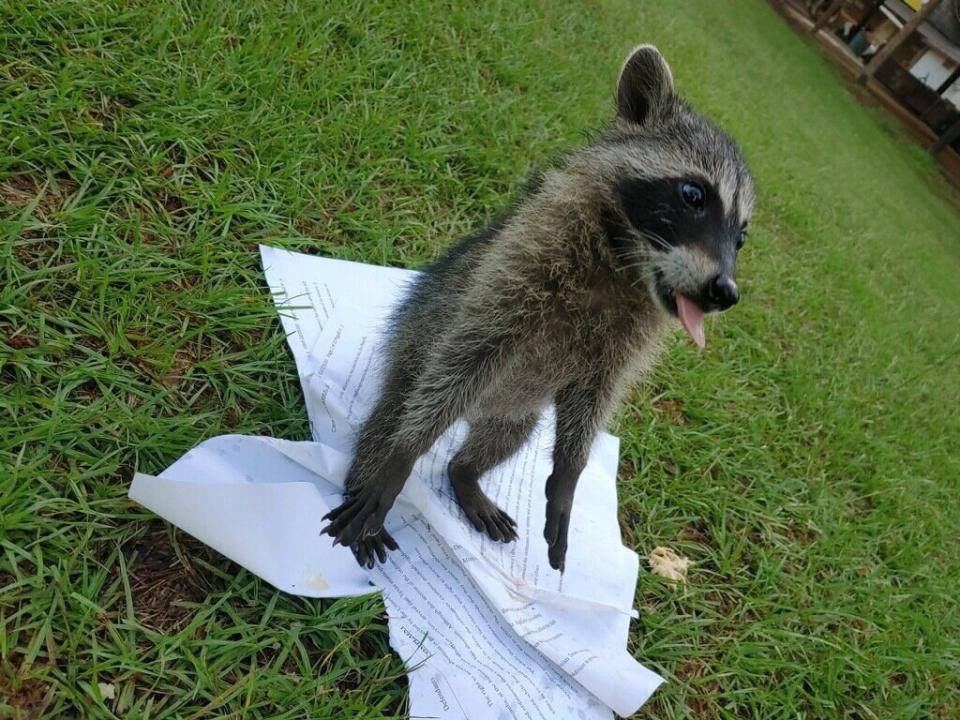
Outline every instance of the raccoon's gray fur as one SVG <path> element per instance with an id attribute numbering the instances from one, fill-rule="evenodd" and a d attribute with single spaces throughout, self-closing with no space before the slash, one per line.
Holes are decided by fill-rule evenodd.
<path id="1" fill-rule="evenodd" d="M 630 382 L 655 360 L 663 336 L 678 314 L 693 338 L 702 344 L 702 311 L 722 310 L 738 301 L 738 292 L 732 278 L 753 202 L 752 180 L 735 142 L 675 97 L 670 69 L 656 48 L 641 45 L 626 59 L 618 82 L 616 119 L 598 139 L 541 176 L 538 183 L 505 219 L 463 240 L 423 274 L 393 318 L 385 383 L 379 402 L 361 430 L 342 505 L 329 514 L 326 532 L 353 550 L 359 562 L 370 567 L 397 546 L 382 524 L 418 457 L 459 417 L 469 422 L 469 436 L 448 467 L 452 488 L 468 522 L 497 541 L 515 540 L 515 522 L 482 494 L 478 477 L 511 456 L 528 437 L 545 405 L 555 402 L 557 422 L 552 474 L 548 479 L 545 535 L 552 567 L 563 571 L 573 493 L 596 433 L 608 419 Z"/>

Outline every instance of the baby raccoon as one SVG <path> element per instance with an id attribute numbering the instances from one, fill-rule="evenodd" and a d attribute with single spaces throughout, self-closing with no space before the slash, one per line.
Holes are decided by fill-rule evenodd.
<path id="1" fill-rule="evenodd" d="M 515 522 L 480 490 L 479 477 L 514 454 L 527 439 L 545 405 L 556 404 L 556 433 L 552 472 L 546 483 L 547 508 L 544 534 L 551 566 L 563 572 L 573 495 L 596 433 L 610 416 L 631 381 L 655 360 L 663 336 L 676 318 L 697 345 L 704 347 L 703 314 L 732 307 L 740 298 L 733 274 L 755 197 L 750 173 L 734 141 L 675 96 L 670 68 L 654 46 L 637 47 L 622 66 L 616 94 L 617 118 L 597 140 L 545 173 L 507 217 L 459 242 L 420 277 L 392 318 L 385 382 L 379 402 L 361 429 L 342 504 L 327 515 L 325 532 L 352 549 L 359 563 L 371 567 L 397 545 L 382 524 L 418 458 L 459 417 L 469 422 L 469 435 L 447 468 L 453 492 L 469 523 L 498 542 L 516 539 Z"/>

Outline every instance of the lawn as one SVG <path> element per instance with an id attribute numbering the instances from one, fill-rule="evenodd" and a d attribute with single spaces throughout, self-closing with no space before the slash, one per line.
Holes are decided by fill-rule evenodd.
<path id="1" fill-rule="evenodd" d="M 304 439 L 309 433 L 293 364 L 259 269 L 256 243 L 375 263 L 418 268 L 506 202 L 527 173 L 581 142 L 611 116 L 613 83 L 624 53 L 643 40 L 661 47 L 685 96 L 738 137 L 759 181 L 759 205 L 741 263 L 742 305 L 709 325 L 706 353 L 677 338 L 663 362 L 618 416 L 615 431 L 623 440 L 619 485 L 624 539 L 644 557 L 659 544 L 693 559 L 689 585 L 674 590 L 641 568 L 631 651 L 669 680 L 638 718 L 960 718 L 960 412 L 960 221 L 933 163 L 888 120 L 860 105 L 826 61 L 762 2 L 631 3 L 614 0 L 463 4 L 328 2 L 6 0 L 0 17 L 0 717 L 357 718 L 406 717 L 404 666 L 390 651 L 380 598 L 310 601 L 281 594 L 125 499 L 133 469 L 156 473 L 203 439 L 230 431 Z"/>

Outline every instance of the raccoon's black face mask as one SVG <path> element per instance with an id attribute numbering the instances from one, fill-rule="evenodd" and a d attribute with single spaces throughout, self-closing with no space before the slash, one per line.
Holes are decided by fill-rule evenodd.
<path id="1" fill-rule="evenodd" d="M 746 241 L 746 223 L 741 222 L 736 212 L 726 214 L 718 191 L 705 179 L 664 178 L 655 180 L 632 179 L 621 182 L 617 189 L 618 199 L 631 227 L 652 252 L 649 256 L 654 269 L 655 288 L 661 302 L 668 311 L 678 315 L 684 327 L 699 346 L 704 344 L 702 313 L 726 310 L 739 302 L 739 289 L 734 279 L 737 255 Z"/>
<path id="2" fill-rule="evenodd" d="M 622 225 L 616 249 L 625 256 L 644 259 L 636 266 L 652 296 L 671 314 L 676 316 L 697 345 L 704 346 L 703 313 L 726 310 L 739 302 L 739 289 L 734 279 L 738 253 L 746 241 L 747 225 L 753 202 L 753 187 L 749 172 L 735 143 L 722 130 L 694 112 L 674 95 L 670 69 L 655 47 L 641 46 L 626 60 L 618 85 L 618 119 L 610 138 L 628 158 L 631 170 L 615 182 L 613 192 Z"/>

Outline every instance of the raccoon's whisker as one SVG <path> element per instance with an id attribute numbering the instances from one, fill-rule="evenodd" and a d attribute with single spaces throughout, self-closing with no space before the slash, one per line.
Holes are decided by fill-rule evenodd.
<path id="1" fill-rule="evenodd" d="M 637 258 L 643 257 L 643 254 L 639 248 L 634 249 L 624 250 L 616 250 L 615 253 L 618 259 L 623 260 L 629 260 Z"/>
<path id="2" fill-rule="evenodd" d="M 619 273 L 624 271 L 633 270 L 637 268 L 642 268 L 646 270 L 646 274 L 653 275 L 654 271 L 650 268 L 648 266 L 650 262 L 650 257 L 646 256 L 638 257 L 634 262 L 629 262 L 616 268 L 615 272 Z"/>
<path id="3" fill-rule="evenodd" d="M 650 268 L 640 274 L 630 283 L 635 287 L 639 284 L 657 280 L 657 273 L 655 268 Z"/>
<path id="4" fill-rule="evenodd" d="M 619 251 L 616 253 L 617 259 L 621 261 L 622 265 L 618 266 L 615 271 L 619 272 L 644 263 L 649 262 L 651 255 L 639 249 L 625 251 Z"/>
<path id="5" fill-rule="evenodd" d="M 643 268 L 642 272 L 638 273 L 637 277 L 630 283 L 635 286 L 639 281 L 647 281 L 656 278 L 656 270 L 645 266 L 645 264 L 635 264 L 628 267 L 635 268 L 639 267 Z"/>
<path id="6" fill-rule="evenodd" d="M 670 244 L 661 236 L 649 230 L 646 230 L 641 233 L 643 238 L 663 249 L 668 250 L 671 248 Z"/>
<path id="7" fill-rule="evenodd" d="M 629 263 L 620 266 L 615 269 L 617 273 L 633 269 L 634 268 L 641 267 L 645 264 L 646 260 L 645 258 L 641 258 L 636 262 Z"/>
<path id="8" fill-rule="evenodd" d="M 631 270 L 637 268 L 643 267 L 642 264 L 635 264 L 623 269 L 626 270 Z M 654 273 L 647 272 L 638 273 L 640 277 L 652 277 Z"/>

